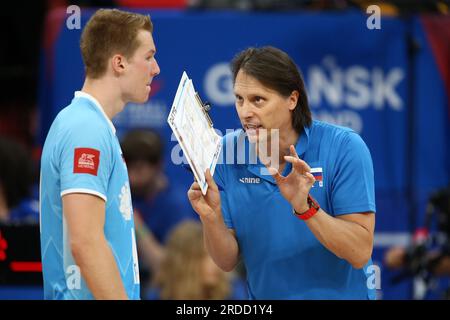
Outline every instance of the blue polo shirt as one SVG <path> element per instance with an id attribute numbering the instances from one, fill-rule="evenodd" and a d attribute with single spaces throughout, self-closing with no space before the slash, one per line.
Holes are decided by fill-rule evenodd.
<path id="1" fill-rule="evenodd" d="M 221 164 L 217 165 L 214 177 L 221 190 L 221 198 L 223 218 L 228 228 L 235 230 L 241 255 L 247 270 L 247 282 L 250 299 L 375 299 L 375 290 L 368 287 L 366 270 L 372 260 L 362 269 L 354 269 L 351 264 L 335 255 L 321 244 L 303 221 L 293 215 L 291 206 L 281 194 L 274 180 L 268 173 L 254 153 L 254 148 L 241 129 L 224 137 Z M 316 181 L 310 193 L 318 202 L 324 211 L 333 216 L 358 212 L 375 212 L 374 175 L 370 152 L 362 139 L 353 130 L 313 120 L 312 126 L 304 128 L 296 145 L 297 154 L 315 171 Z M 286 176 L 291 171 L 291 166 L 288 162 L 282 174 Z"/>
<path id="2" fill-rule="evenodd" d="M 125 289 L 129 299 L 140 299 L 139 269 L 134 228 L 133 211 L 127 169 L 113 125 L 96 99 L 84 92 L 76 92 L 73 101 L 58 114 L 50 129 L 43 148 L 41 163 L 40 199 L 41 250 L 43 269 L 44 291 L 45 299 L 90 299 L 94 298 L 81 274 L 81 270 L 76 264 L 71 252 L 67 225 L 62 206 L 62 196 L 72 193 L 85 193 L 97 196 L 105 201 L 105 213 L 104 234 L 115 260 Z"/>

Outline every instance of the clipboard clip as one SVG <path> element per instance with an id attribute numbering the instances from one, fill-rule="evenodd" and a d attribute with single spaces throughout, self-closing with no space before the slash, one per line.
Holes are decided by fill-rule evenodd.
<path id="1" fill-rule="evenodd" d="M 195 96 L 200 106 L 201 106 L 204 113 L 211 127 L 213 126 L 212 120 L 211 119 L 209 115 L 209 111 L 211 110 L 211 104 L 208 102 L 203 103 L 203 102 L 198 93 L 199 92 L 195 92 Z"/>

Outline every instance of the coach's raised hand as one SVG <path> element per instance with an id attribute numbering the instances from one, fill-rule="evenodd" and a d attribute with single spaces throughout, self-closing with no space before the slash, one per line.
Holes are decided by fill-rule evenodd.
<path id="1" fill-rule="evenodd" d="M 305 212 L 309 207 L 307 203 L 308 194 L 315 181 L 314 177 L 310 172 L 311 169 L 307 163 L 299 158 L 294 146 L 290 145 L 290 151 L 291 155 L 284 157 L 286 161 L 292 163 L 292 170 L 286 177 L 282 176 L 275 168 L 269 168 L 269 170 L 277 184 L 283 197 L 290 203 L 297 212 Z"/>

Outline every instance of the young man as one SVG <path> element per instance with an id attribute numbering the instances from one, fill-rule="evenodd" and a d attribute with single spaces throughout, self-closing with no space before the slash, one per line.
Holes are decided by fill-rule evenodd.
<path id="1" fill-rule="evenodd" d="M 236 56 L 232 63 L 236 109 L 244 130 L 224 137 L 223 157 L 226 161 L 216 167 L 215 178 L 222 190 L 218 187 L 208 171 L 206 175 L 209 187 L 206 197 L 202 195 L 198 183 L 194 182 L 187 194 L 192 204 L 203 224 L 207 249 L 216 263 L 226 271 L 233 270 L 241 256 L 246 267 L 249 296 L 253 299 L 373 299 L 375 291 L 367 286 L 366 267 L 371 264 L 375 215 L 373 167 L 369 151 L 362 139 L 352 130 L 312 120 L 302 78 L 295 64 L 287 54 L 273 47 L 247 49 Z M 235 157 L 229 160 L 227 149 L 231 148 Z M 265 151 L 264 145 L 276 147 Z"/>
<path id="2" fill-rule="evenodd" d="M 143 103 L 148 100 L 152 80 L 160 71 L 155 58 L 156 50 L 152 35 L 153 27 L 149 16 L 115 10 L 100 9 L 92 16 L 83 31 L 81 38 L 81 50 L 85 66 L 86 76 L 83 88 L 76 93 L 71 103 L 58 114 L 49 131 L 42 153 L 40 194 L 41 206 L 41 243 L 45 299 L 140 299 L 139 274 L 131 198 L 127 170 L 111 119 L 129 102 Z"/>

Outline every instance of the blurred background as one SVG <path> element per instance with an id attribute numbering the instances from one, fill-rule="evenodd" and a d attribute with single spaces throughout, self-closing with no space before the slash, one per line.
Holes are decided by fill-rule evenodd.
<path id="1" fill-rule="evenodd" d="M 380 272 L 381 282 L 375 282 L 379 299 L 449 299 L 450 249 L 450 144 L 450 3 L 443 0 L 350 1 L 337 0 L 152 0 L 80 1 L 49 0 L 10 3 L 7 10 L 0 10 L 1 57 L 0 62 L 0 244 L 0 299 L 42 299 L 39 230 L 39 163 L 42 146 L 51 123 L 59 111 L 70 103 L 74 92 L 82 87 L 84 71 L 79 48 L 79 40 L 83 26 L 98 7 L 120 7 L 151 15 L 161 74 L 153 81 L 150 101 L 142 105 L 130 104 L 114 120 L 128 166 L 137 226 L 143 299 L 245 299 L 244 267 L 239 266 L 233 274 L 224 274 L 213 266 L 203 252 L 188 251 L 198 242 L 197 218 L 186 198 L 186 192 L 192 181 L 192 175 L 182 167 L 182 154 L 166 121 L 182 72 L 186 71 L 203 99 L 211 102 L 214 125 L 222 134 L 241 126 L 235 111 L 229 62 L 237 52 L 249 46 L 272 45 L 286 51 L 300 67 L 306 83 L 311 108 L 315 118 L 352 128 L 361 135 L 369 147 L 374 161 L 377 210 L 373 261 Z M 197 284 L 186 287 L 170 284 L 170 270 L 158 266 L 194 259 L 192 268 L 186 261 L 185 278 L 195 278 Z M 366 11 L 370 5 L 376 5 L 381 15 L 380 21 L 376 20 L 377 11 Z M 187 246 L 181 252 L 192 252 L 190 256 L 180 254 L 178 242 Z M 78 5 L 81 21 L 77 25 L 76 10 Z"/>

